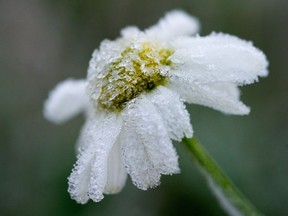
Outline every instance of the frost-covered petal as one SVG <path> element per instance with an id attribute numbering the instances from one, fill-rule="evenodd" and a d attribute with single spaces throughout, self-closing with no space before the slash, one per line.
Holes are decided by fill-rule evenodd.
<path id="1" fill-rule="evenodd" d="M 107 182 L 104 191 L 105 194 L 112 194 L 120 192 L 124 186 L 126 182 L 127 177 L 127 173 L 124 165 L 122 153 L 121 142 L 118 140 L 113 146 L 110 152 L 108 159 L 108 167 Z"/>
<path id="2" fill-rule="evenodd" d="M 178 10 L 174 10 L 169 12 L 156 24 L 145 31 L 147 34 L 156 38 L 161 41 L 162 40 L 168 40 L 172 38 L 180 36 L 196 34 L 199 30 L 200 27 L 199 22 L 196 18 L 189 15 L 182 11 Z"/>
<path id="3" fill-rule="evenodd" d="M 101 127 L 97 126 L 93 129 L 96 138 L 95 153 L 95 157 L 92 163 L 91 172 L 91 176 L 89 190 L 89 196 L 93 201 L 97 202 L 102 200 L 105 189 L 107 183 L 108 175 L 108 159 L 112 148 L 118 138 L 119 133 L 121 129 L 122 123 L 122 119 L 118 116 L 113 113 L 105 114 L 106 116 Z"/>
<path id="4" fill-rule="evenodd" d="M 180 141 L 184 136 L 188 137 L 192 137 L 193 133 L 191 124 L 190 123 L 189 113 L 187 111 L 183 102 L 180 98 L 178 94 L 174 92 L 163 86 L 159 86 L 159 87 L 151 92 L 152 93 L 147 94 L 147 98 L 153 103 L 161 116 L 169 134 L 169 137 L 175 140 Z"/>
<path id="5" fill-rule="evenodd" d="M 86 148 L 89 143 L 89 142 L 86 141 L 87 134 L 87 130 L 91 130 L 90 129 L 92 122 L 91 120 L 96 118 L 97 119 L 97 116 L 103 116 L 98 114 L 100 114 L 99 111 L 95 112 L 95 105 L 89 104 L 87 107 L 85 114 L 86 120 L 80 131 L 80 134 L 77 140 L 75 148 L 75 149 L 78 154 L 81 150 L 86 149 Z M 98 119 L 100 119 L 99 122 L 96 119 L 96 124 L 100 124 L 99 123 L 101 120 L 101 118 Z"/>
<path id="6" fill-rule="evenodd" d="M 250 112 L 250 108 L 248 107 L 239 100 L 239 91 L 238 87 L 234 84 L 230 83 L 218 83 L 198 84 L 194 84 L 184 80 L 179 80 L 173 79 L 170 84 L 170 88 L 179 93 L 184 100 L 189 103 L 204 105 L 223 112 L 229 114 L 245 115 Z"/>
<path id="7" fill-rule="evenodd" d="M 84 150 L 86 151 L 80 151 L 78 157 L 76 164 L 73 169 L 71 174 L 68 179 L 68 185 L 69 183 L 68 191 L 70 194 L 71 198 L 77 201 L 77 203 L 84 204 L 89 200 L 88 192 L 90 180 L 91 166 L 91 162 L 94 156 L 92 146 L 88 146 L 90 147 Z"/>
<path id="8" fill-rule="evenodd" d="M 44 114 L 45 118 L 55 123 L 61 123 L 71 118 L 82 111 L 86 109 L 88 102 L 88 98 L 85 91 L 86 84 L 86 80 L 79 80 L 67 79 L 56 86 L 49 94 L 49 96 L 44 105 Z"/>
<path id="9" fill-rule="evenodd" d="M 86 149 L 88 144 L 90 143 L 86 141 L 87 137 L 87 132 L 91 126 L 91 120 L 87 119 L 82 127 L 80 131 L 80 134 L 77 140 L 75 148 L 76 152 L 79 153 L 84 149 Z"/>
<path id="10" fill-rule="evenodd" d="M 143 32 L 139 30 L 140 29 L 135 26 L 129 26 L 124 28 L 121 31 L 121 36 L 126 39 L 128 39 L 126 40 L 132 39 L 132 40 L 138 37 L 142 34 L 143 34 Z"/>
<path id="11" fill-rule="evenodd" d="M 123 128 L 123 132 L 121 135 L 122 146 L 123 146 L 124 161 L 128 173 L 131 177 L 134 184 L 139 188 L 145 190 L 151 187 L 153 187 L 159 184 L 161 174 L 171 174 L 179 172 L 178 162 L 178 158 L 168 134 L 165 124 L 152 103 L 142 95 L 127 106 L 123 114 L 123 119 L 124 123 Z"/>
<path id="12" fill-rule="evenodd" d="M 247 42 L 236 37 L 225 34 L 216 34 L 214 33 L 206 37 L 182 38 L 178 38 L 172 43 L 176 50 L 171 57 L 171 61 L 175 64 L 173 66 L 174 70 L 171 76 L 179 77 L 195 82 L 203 83 L 212 82 L 233 82 L 239 84 L 249 84 L 258 80 L 258 76 L 266 76 L 268 72 L 267 71 L 268 62 L 263 52 L 253 46 L 251 42 Z"/>
<path id="13" fill-rule="evenodd" d="M 83 134 L 86 148 L 81 150 L 76 163 L 69 178 L 69 186 L 68 190 L 72 198 L 78 202 L 83 204 L 87 202 L 89 198 L 96 202 L 100 201 L 103 197 L 104 189 L 106 185 L 107 181 L 108 165 L 108 158 L 110 151 L 118 136 L 119 132 L 121 128 L 121 119 L 114 114 L 110 114 L 103 112 L 98 114 L 95 118 L 90 119 Z"/>

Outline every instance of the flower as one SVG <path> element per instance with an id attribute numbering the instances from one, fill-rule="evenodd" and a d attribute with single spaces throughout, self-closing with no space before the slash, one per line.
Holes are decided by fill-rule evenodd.
<path id="1" fill-rule="evenodd" d="M 132 181 L 138 188 L 145 190 L 159 184 L 161 174 L 172 174 L 179 173 L 178 159 L 177 154 L 172 144 L 172 140 L 180 141 L 184 137 L 193 137 L 193 132 L 188 113 L 183 102 L 198 104 L 210 107 L 228 114 L 244 115 L 249 113 L 249 108 L 239 100 L 239 86 L 256 82 L 259 76 L 266 76 L 268 63 L 264 54 L 250 43 L 231 35 L 220 33 L 213 33 L 205 37 L 197 35 L 199 28 L 198 20 L 181 11 L 171 11 L 154 26 L 142 31 L 135 27 L 127 27 L 121 31 L 121 37 L 113 41 L 105 40 L 101 43 L 100 48 L 95 50 L 89 65 L 87 80 L 77 80 L 69 79 L 61 83 L 50 93 L 49 97 L 45 103 L 44 112 L 45 117 L 53 122 L 58 123 L 64 122 L 80 112 L 84 112 L 87 118 L 80 135 L 78 142 L 78 159 L 69 178 L 69 191 L 73 199 L 80 203 L 84 204 L 90 199 L 97 202 L 104 198 L 104 194 L 111 194 L 119 192 L 125 184 L 128 173 L 131 177 Z"/>

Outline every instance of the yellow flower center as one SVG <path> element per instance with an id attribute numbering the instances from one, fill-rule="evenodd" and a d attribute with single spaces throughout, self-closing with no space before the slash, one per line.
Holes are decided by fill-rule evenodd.
<path id="1" fill-rule="evenodd" d="M 125 107 L 125 104 L 133 99 L 143 92 L 153 90 L 156 86 L 165 84 L 167 80 L 167 73 L 172 63 L 168 58 L 174 53 L 171 49 L 159 47 L 157 44 L 147 43 L 143 43 L 140 48 L 132 48 L 130 47 L 126 49 L 121 53 L 121 57 L 116 60 L 109 65 L 109 71 L 103 79 L 103 83 L 98 100 L 98 103 L 101 107 L 112 111 L 121 110 Z"/>

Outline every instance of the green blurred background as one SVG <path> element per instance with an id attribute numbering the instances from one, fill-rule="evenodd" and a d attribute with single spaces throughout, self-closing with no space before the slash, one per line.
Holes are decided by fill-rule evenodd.
<path id="1" fill-rule="evenodd" d="M 196 135 L 235 183 L 256 206 L 268 215 L 288 215 L 288 87 L 287 59 L 288 53 L 288 0 L 148 0 L 144 1 L 134 0 L 0 0 L 0 137 L 1 147 L 0 160 L 1 164 L 0 185 L 0 215 L 104 215 L 191 215 L 202 216 L 225 215 L 208 189 L 206 183 L 182 145 L 175 143 L 180 158 L 181 174 L 172 176 L 163 176 L 161 186 L 147 191 L 138 190 L 129 180 L 125 188 L 120 194 L 109 196 L 99 203 L 90 202 L 85 205 L 78 205 L 71 199 L 67 191 L 67 178 L 75 161 L 74 145 L 84 120 L 82 115 L 63 125 L 57 126 L 44 120 L 42 114 L 43 103 L 49 91 L 59 82 L 69 77 L 82 78 L 86 76 L 86 70 L 92 52 L 104 38 L 114 39 L 119 36 L 119 30 L 128 25 L 136 25 L 143 29 L 155 23 L 166 11 L 176 8 L 184 10 L 200 19 L 202 26 L 201 35 L 207 35 L 212 31 L 229 33 L 254 42 L 254 44 L 266 53 L 270 63 L 270 75 L 256 84 L 242 88 L 242 100 L 252 108 L 251 115 L 243 117 L 228 116 L 210 109 L 194 105 L 188 106 Z"/>

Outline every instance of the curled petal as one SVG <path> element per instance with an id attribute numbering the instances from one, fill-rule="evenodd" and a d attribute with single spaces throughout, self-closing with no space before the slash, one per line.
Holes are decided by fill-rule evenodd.
<path id="1" fill-rule="evenodd" d="M 91 172 L 91 176 L 89 190 L 89 196 L 93 201 L 98 202 L 102 200 L 105 189 L 107 183 L 108 175 L 108 165 L 109 157 L 111 150 L 117 139 L 120 131 L 122 123 L 122 119 L 113 113 L 105 114 L 103 123 L 100 127 L 97 125 L 92 129 L 94 138 L 96 142 L 94 142 L 95 150 L 95 156 L 92 162 Z"/>
<path id="2" fill-rule="evenodd" d="M 172 38 L 180 36 L 196 34 L 199 30 L 200 27 L 199 22 L 196 18 L 189 15 L 182 11 L 178 10 L 174 10 L 167 13 L 164 18 L 160 19 L 160 21 L 155 25 L 151 27 L 145 31 L 148 35 L 151 35 L 155 37 L 160 40 L 168 40 Z"/>
<path id="3" fill-rule="evenodd" d="M 149 94 L 148 93 L 147 97 L 155 106 L 162 118 L 169 133 L 170 138 L 179 141 L 185 136 L 188 137 L 192 137 L 193 133 L 192 127 L 190 123 L 189 113 L 188 113 L 182 100 L 177 93 L 174 92 L 163 86 L 159 86 Z"/>
<path id="4" fill-rule="evenodd" d="M 90 177 L 91 169 L 91 162 L 94 156 L 94 153 L 91 145 L 89 148 L 86 148 L 85 151 L 80 151 L 79 156 L 78 154 L 78 159 L 73 169 L 71 174 L 68 179 L 68 185 L 69 183 L 68 191 L 70 194 L 72 199 L 76 200 L 77 202 L 78 203 L 83 204 L 87 203 L 89 199 L 88 192 L 90 181 L 91 175 Z"/>
<path id="5" fill-rule="evenodd" d="M 97 114 L 97 118 L 90 119 L 86 126 L 86 130 L 84 132 L 82 140 L 85 144 L 86 148 L 80 151 L 76 164 L 69 178 L 69 186 L 68 190 L 72 198 L 78 202 L 83 204 L 87 202 L 89 198 L 96 202 L 97 202 L 103 199 L 103 194 L 107 183 L 108 167 L 108 158 L 113 145 L 115 143 L 121 128 L 121 119 L 114 114 L 108 114 L 104 112 L 98 115 Z"/>
<path id="6" fill-rule="evenodd" d="M 85 91 L 86 84 L 86 80 L 79 80 L 67 79 L 56 86 L 50 93 L 48 98 L 45 102 L 44 107 L 44 114 L 45 118 L 55 123 L 61 123 L 71 118 L 82 111 L 84 111 L 88 105 L 88 98 Z"/>
<path id="7" fill-rule="evenodd" d="M 179 172 L 178 162 L 178 158 L 174 148 L 168 135 L 167 130 L 160 115 L 158 113 L 153 104 L 144 96 L 140 96 L 140 97 L 128 105 L 128 107 L 124 110 L 123 117 L 124 122 L 123 131 L 121 138 L 123 148 L 124 160 L 128 174 L 130 175 L 134 184 L 139 188 L 145 190 L 151 187 L 157 186 L 159 183 L 161 174 L 171 174 Z"/>
<path id="8" fill-rule="evenodd" d="M 253 46 L 251 42 L 244 41 L 234 36 L 223 34 L 216 34 L 214 33 L 206 37 L 184 38 L 179 38 L 173 42 L 176 50 L 174 54 L 171 56 L 171 60 L 174 64 L 175 69 L 171 75 L 171 76 L 183 78 L 195 83 L 224 82 L 232 82 L 240 85 L 253 83 L 253 82 L 258 80 L 258 76 L 266 76 L 268 73 L 267 69 L 268 63 L 264 54 L 258 49 Z"/>

